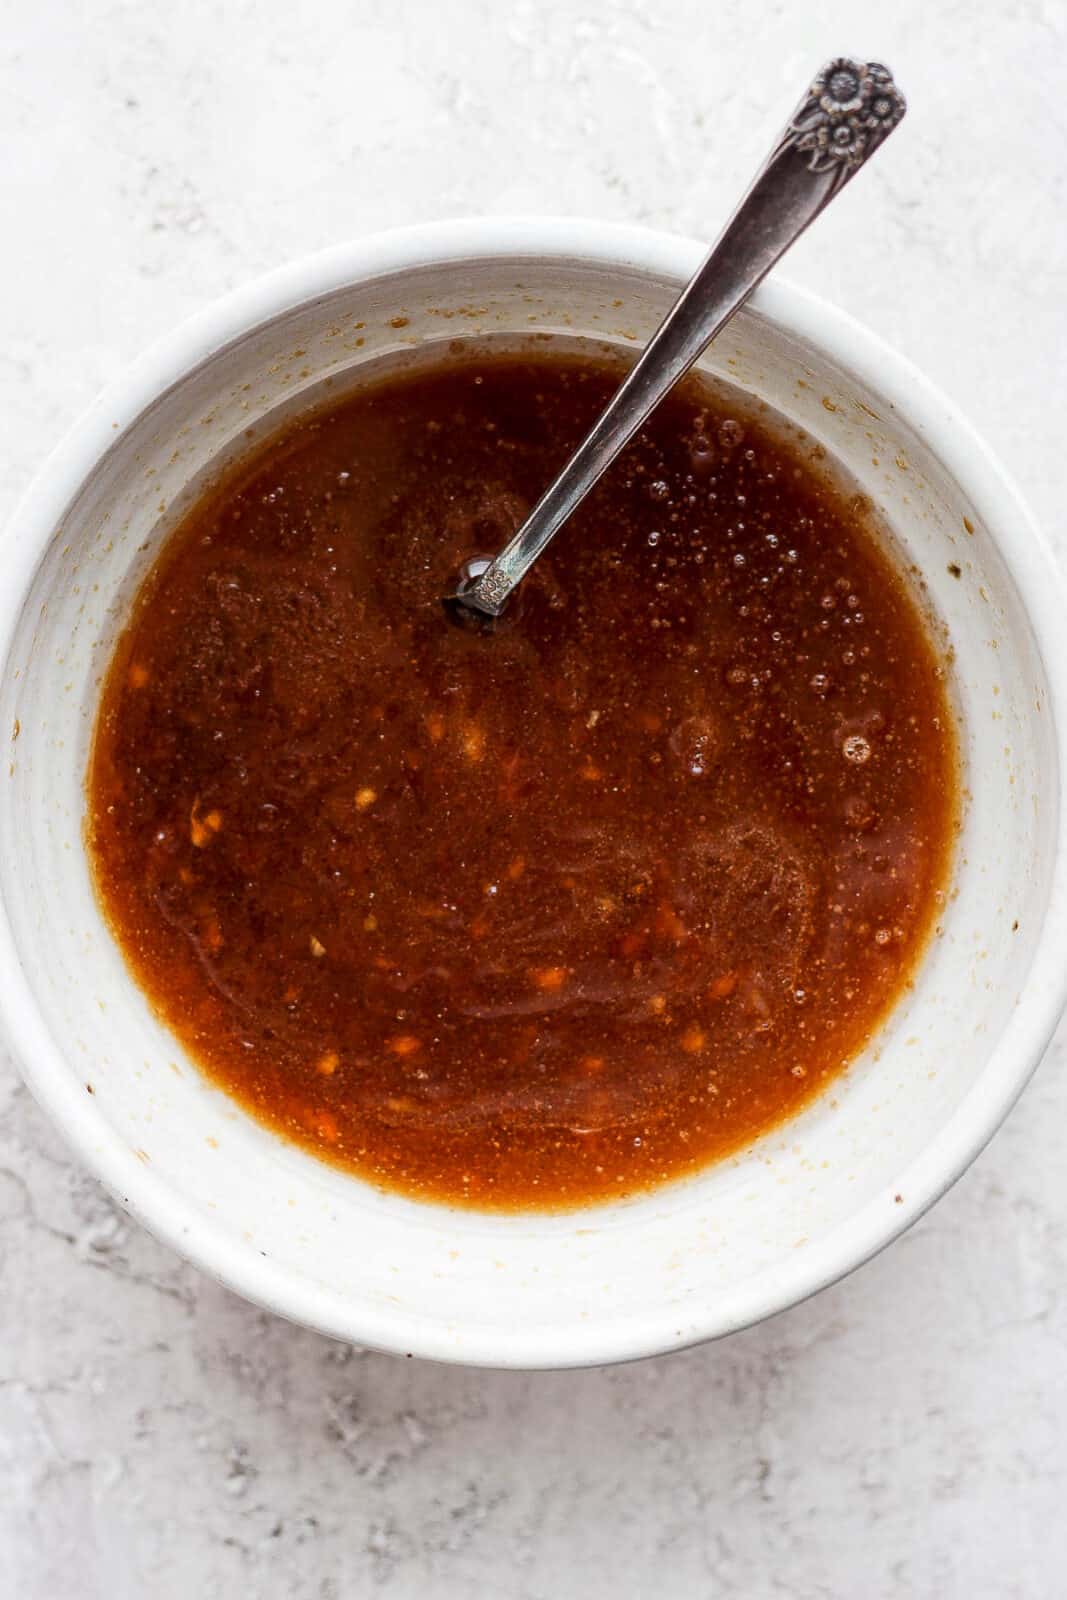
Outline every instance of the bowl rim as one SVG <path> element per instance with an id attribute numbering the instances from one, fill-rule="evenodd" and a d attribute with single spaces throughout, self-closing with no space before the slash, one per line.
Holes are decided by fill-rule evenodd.
<path id="1" fill-rule="evenodd" d="M 813 345 L 873 388 L 920 433 L 993 534 L 1029 617 L 1048 685 L 1048 706 L 1055 748 L 1055 859 L 1046 911 L 1026 981 L 1026 1002 L 1015 1006 L 981 1074 L 944 1128 L 897 1177 L 906 1203 L 887 1206 L 877 1196 L 793 1257 L 731 1287 L 703 1306 L 687 1306 L 685 1336 L 679 1336 L 677 1308 L 665 1303 L 611 1324 L 455 1328 L 401 1308 L 355 1305 L 220 1230 L 173 1185 L 137 1159 L 88 1096 L 71 1093 L 74 1081 L 22 969 L 5 905 L 0 897 L 0 1032 L 26 1082 L 80 1159 L 148 1230 L 201 1270 L 261 1306 L 342 1341 L 441 1361 L 490 1367 L 559 1368 L 616 1362 L 681 1349 L 746 1327 L 801 1301 L 851 1272 L 902 1233 L 955 1182 L 995 1132 L 1038 1065 L 1067 1001 L 1067 968 L 1061 954 L 1067 935 L 1067 823 L 1062 802 L 1067 774 L 1067 656 L 1061 644 L 1066 589 L 1054 556 L 1006 472 L 952 403 L 908 360 L 842 310 L 776 276 L 759 289 L 750 304 L 775 325 Z M 596 219 L 507 217 L 430 222 L 356 239 L 287 264 L 231 292 L 159 339 L 100 395 L 45 461 L 10 519 L 5 541 L 5 579 L 0 588 L 0 663 L 5 674 L 24 598 L 63 513 L 104 454 L 147 406 L 230 341 L 296 307 L 349 285 L 416 268 L 477 260 L 547 259 L 557 263 L 633 270 L 683 283 L 707 246 L 679 235 Z"/>

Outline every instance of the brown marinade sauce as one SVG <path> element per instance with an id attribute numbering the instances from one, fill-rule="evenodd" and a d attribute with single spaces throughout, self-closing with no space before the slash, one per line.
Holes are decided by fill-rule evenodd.
<path id="1" fill-rule="evenodd" d="M 724 410 L 724 400 L 691 382 L 662 406 L 529 578 L 517 612 L 492 638 L 447 623 L 438 600 L 465 557 L 495 549 L 515 527 L 608 398 L 619 374 L 593 360 L 486 357 L 372 385 L 268 440 L 196 503 L 166 544 L 139 597 L 104 684 L 89 783 L 88 833 L 98 893 L 127 962 L 158 1013 L 210 1078 L 269 1126 L 333 1162 L 413 1196 L 499 1208 L 566 1207 L 626 1195 L 697 1170 L 793 1115 L 847 1066 L 905 987 L 935 921 L 950 863 L 958 800 L 955 736 L 937 649 L 862 505 L 812 465 L 812 444 Z"/>

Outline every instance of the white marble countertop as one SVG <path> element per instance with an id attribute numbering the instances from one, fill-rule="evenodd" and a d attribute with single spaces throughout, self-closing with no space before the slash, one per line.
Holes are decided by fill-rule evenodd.
<path id="1" fill-rule="evenodd" d="M 768 1324 L 708 1348 L 628 1368 L 551 1376 L 450 1370 L 347 1350 L 260 1313 L 203 1278 L 125 1219 L 69 1156 L 6 1062 L 0 1064 L 0 1595 L 17 1600 L 206 1600 L 226 1596 L 335 1600 L 379 1592 L 396 1600 L 771 1596 L 1037 1600 L 1067 1593 L 1067 1172 L 1063 1157 L 1065 1031 L 1003 1131 L 951 1194 L 903 1240 L 843 1284 Z M 10 0 L 0 46 L 0 384 L 4 421 L 0 513 L 6 513 L 52 443 L 100 386 L 154 336 L 220 292 L 289 257 L 365 231 L 434 215 L 545 210 L 632 219 L 699 234 L 714 230 L 815 64 L 838 49 L 889 59 L 911 98 L 912 114 L 886 151 L 790 259 L 790 275 L 837 300 L 916 358 L 997 445 L 1065 556 L 1063 407 L 1067 386 L 1066 8 L 1063 1 L 761 0 L 310 0 L 164 5 L 157 0 Z"/>

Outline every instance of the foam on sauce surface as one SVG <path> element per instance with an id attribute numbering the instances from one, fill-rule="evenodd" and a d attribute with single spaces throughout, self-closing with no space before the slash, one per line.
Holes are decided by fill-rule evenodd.
<path id="1" fill-rule="evenodd" d="M 950 860 L 958 793 L 953 726 L 936 647 L 862 508 L 814 471 L 802 445 L 722 410 L 722 400 L 690 383 L 664 404 L 526 581 L 518 613 L 492 638 L 447 624 L 438 601 L 465 557 L 495 550 L 516 526 L 610 395 L 618 375 L 598 365 L 548 357 L 441 367 L 365 390 L 268 441 L 186 515 L 143 587 L 105 683 L 89 782 L 88 832 L 98 893 L 128 962 L 159 1014 L 209 1076 L 265 1122 L 332 1161 L 414 1195 L 500 1208 L 568 1206 L 621 1196 L 688 1173 L 741 1146 L 800 1108 L 859 1051 L 907 982 L 934 923 Z"/>

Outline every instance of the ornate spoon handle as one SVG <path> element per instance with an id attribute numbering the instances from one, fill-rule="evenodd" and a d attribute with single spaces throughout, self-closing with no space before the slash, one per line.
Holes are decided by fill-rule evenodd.
<path id="1" fill-rule="evenodd" d="M 515 586 L 656 405 L 689 368 L 800 234 L 808 227 L 901 120 L 907 106 L 887 67 L 843 59 L 834 59 L 818 74 L 775 148 L 711 250 L 588 435 L 503 551 L 448 600 L 489 617 L 499 616 Z"/>

